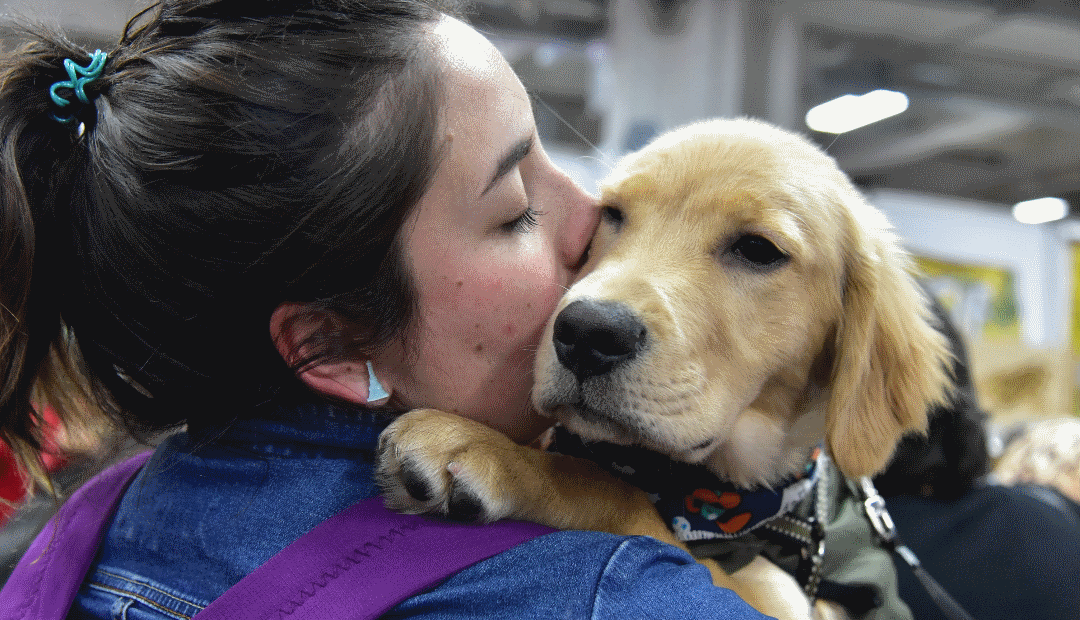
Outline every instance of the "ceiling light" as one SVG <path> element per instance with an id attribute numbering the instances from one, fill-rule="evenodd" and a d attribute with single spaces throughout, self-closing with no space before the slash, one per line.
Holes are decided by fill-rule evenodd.
<path id="1" fill-rule="evenodd" d="M 808 111 L 805 119 L 807 126 L 816 131 L 838 134 L 873 123 L 905 111 L 908 107 L 908 97 L 901 92 L 879 89 L 862 95 L 848 94 L 816 106 Z"/>
<path id="2" fill-rule="evenodd" d="M 1039 224 L 1062 219 L 1068 214 L 1068 204 L 1065 200 L 1055 197 L 1044 197 L 1017 203 L 1013 207 L 1013 216 L 1019 222 L 1027 224 Z"/>

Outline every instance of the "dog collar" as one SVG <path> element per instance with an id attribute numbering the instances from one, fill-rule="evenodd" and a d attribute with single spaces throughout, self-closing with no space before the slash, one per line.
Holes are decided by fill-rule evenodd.
<path id="1" fill-rule="evenodd" d="M 717 477 L 702 466 L 674 461 L 667 457 L 637 446 L 623 446 L 606 443 L 587 443 L 559 426 L 550 449 L 559 453 L 592 460 L 623 480 L 647 492 L 657 509 L 677 538 L 683 541 L 737 538 L 792 510 L 812 492 L 820 477 L 820 448 L 815 449 L 803 472 L 780 483 L 773 488 L 740 488 Z"/>

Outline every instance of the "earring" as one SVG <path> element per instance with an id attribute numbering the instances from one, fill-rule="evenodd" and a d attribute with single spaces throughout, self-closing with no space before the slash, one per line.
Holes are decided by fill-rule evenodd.
<path id="1" fill-rule="evenodd" d="M 372 362 L 368 359 L 367 366 L 369 380 L 367 404 L 372 405 L 379 405 L 384 404 L 389 399 L 390 395 L 379 381 L 376 376 L 373 370 Z"/>

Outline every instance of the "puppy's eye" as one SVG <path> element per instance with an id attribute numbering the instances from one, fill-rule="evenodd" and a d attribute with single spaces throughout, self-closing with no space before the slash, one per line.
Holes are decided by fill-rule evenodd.
<path id="1" fill-rule="evenodd" d="M 607 206 L 602 208 L 601 216 L 604 221 L 617 227 L 621 226 L 624 221 L 624 214 L 620 209 L 611 206 Z"/>
<path id="2" fill-rule="evenodd" d="M 750 234 L 741 236 L 731 247 L 730 251 L 733 255 L 758 267 L 777 267 L 787 262 L 790 258 L 785 254 L 770 241 L 762 236 Z"/>

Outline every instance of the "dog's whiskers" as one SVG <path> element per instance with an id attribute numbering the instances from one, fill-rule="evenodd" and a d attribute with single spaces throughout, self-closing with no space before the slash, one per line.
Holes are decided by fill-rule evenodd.
<path id="1" fill-rule="evenodd" d="M 596 159 L 607 166 L 609 170 L 613 168 L 614 164 L 610 157 L 595 145 L 571 124 L 566 120 L 545 101 L 541 98 L 531 89 L 529 90 L 530 98 L 539 103 L 550 113 L 593 151 L 600 156 Z"/>
<path id="2" fill-rule="evenodd" d="M 827 154 L 829 151 L 839 138 L 841 134 L 836 134 L 833 139 L 823 150 L 824 150 Z"/>
<path id="3" fill-rule="evenodd" d="M 581 155 L 578 159 L 585 160 L 590 160 L 598 162 L 606 168 L 606 172 L 611 172 L 614 168 L 614 164 L 611 160 L 611 158 L 604 154 L 603 157 L 599 157 L 588 155 Z"/>

